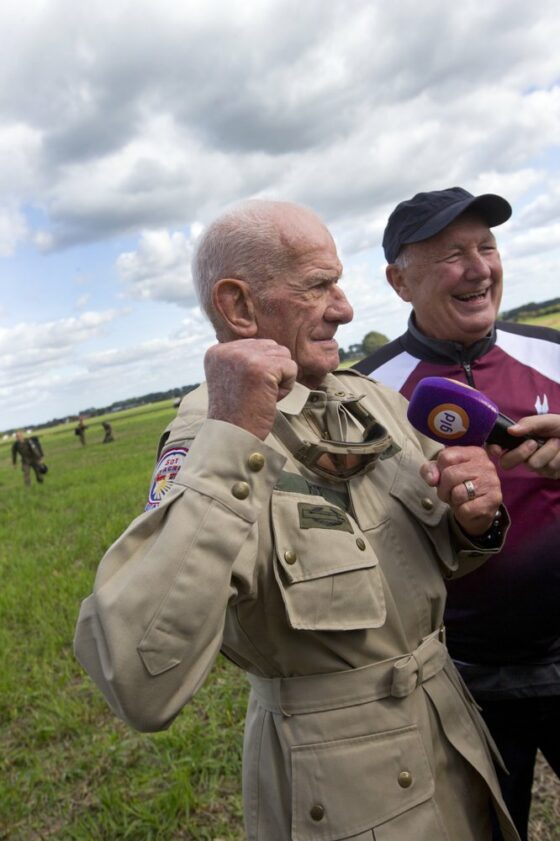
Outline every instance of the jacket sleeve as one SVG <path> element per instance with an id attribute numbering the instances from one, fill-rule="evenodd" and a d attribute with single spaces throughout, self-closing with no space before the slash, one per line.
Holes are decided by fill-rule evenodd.
<path id="1" fill-rule="evenodd" d="M 236 599 L 241 589 L 251 587 L 257 551 L 257 519 L 261 510 L 269 504 L 272 489 L 286 458 L 261 441 L 238 427 L 216 420 L 206 420 L 197 435 L 171 489 L 160 506 L 139 516 L 108 551 L 100 563 L 92 594 L 82 603 L 74 640 L 75 655 L 96 683 L 114 712 L 138 730 L 147 731 L 165 729 L 203 683 L 220 648 L 227 606 Z M 249 457 L 258 451 L 265 460 Z"/>

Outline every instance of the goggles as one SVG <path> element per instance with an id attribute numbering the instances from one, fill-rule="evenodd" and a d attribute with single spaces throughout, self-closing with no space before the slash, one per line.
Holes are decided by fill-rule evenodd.
<path id="1" fill-rule="evenodd" d="M 385 428 L 359 402 L 360 398 L 354 398 L 341 404 L 363 427 L 363 436 L 361 441 L 350 441 L 334 440 L 317 435 L 317 440 L 311 441 L 300 437 L 283 414 L 278 411 L 275 421 L 273 431 L 297 461 L 313 472 L 330 480 L 343 482 L 350 478 L 364 474 L 374 469 L 378 456 L 392 447 L 392 439 Z M 334 463 L 332 470 L 318 463 L 323 455 L 328 455 Z"/>

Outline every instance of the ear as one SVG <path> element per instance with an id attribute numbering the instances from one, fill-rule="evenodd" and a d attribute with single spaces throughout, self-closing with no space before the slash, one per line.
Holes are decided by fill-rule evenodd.
<path id="1" fill-rule="evenodd" d="M 250 287 L 245 281 L 233 278 L 223 278 L 216 282 L 212 291 L 212 300 L 214 309 L 220 316 L 234 336 L 238 338 L 251 338 L 255 336 L 258 328 L 255 317 L 255 310 Z"/>
<path id="2" fill-rule="evenodd" d="M 411 297 L 410 290 L 407 283 L 405 273 L 395 264 L 391 264 L 386 267 L 386 276 L 387 280 L 401 299 L 407 302 L 411 302 Z"/>

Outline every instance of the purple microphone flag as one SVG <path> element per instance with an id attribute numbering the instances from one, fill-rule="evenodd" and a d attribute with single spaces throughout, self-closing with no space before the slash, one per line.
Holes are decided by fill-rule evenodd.
<path id="1" fill-rule="evenodd" d="M 451 379 L 440 377 L 426 377 L 417 384 L 411 397 L 408 409 L 408 419 L 415 428 L 429 437 L 443 444 L 465 446 L 469 445 L 482 446 L 487 439 L 495 424 L 499 414 L 499 408 L 487 396 L 465 384 Z"/>

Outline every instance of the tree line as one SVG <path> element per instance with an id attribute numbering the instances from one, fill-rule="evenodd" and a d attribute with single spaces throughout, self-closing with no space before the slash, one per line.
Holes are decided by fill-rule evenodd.
<path id="1" fill-rule="evenodd" d="M 508 321 L 523 322 L 525 318 L 530 317 L 534 318 L 540 316 L 547 315 L 560 311 L 560 298 L 555 298 L 539 303 L 531 302 L 515 308 L 503 312 L 499 314 L 499 319 Z"/>
<path id="2" fill-rule="evenodd" d="M 369 331 L 364 337 L 361 342 L 349 345 L 347 350 L 340 348 L 339 353 L 341 361 L 356 359 L 366 356 L 372 353 L 377 349 L 387 343 L 390 340 L 383 334 L 376 331 Z"/>

